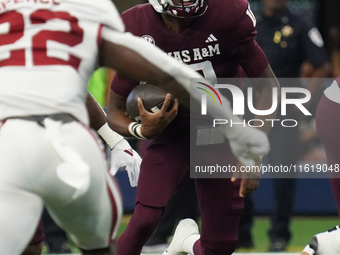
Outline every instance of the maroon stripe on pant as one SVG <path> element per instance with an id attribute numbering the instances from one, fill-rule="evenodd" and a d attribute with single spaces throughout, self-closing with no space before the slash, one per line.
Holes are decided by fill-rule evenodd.
<path id="1" fill-rule="evenodd" d="M 0 128 L 5 124 L 6 120 L 5 120 L 1 123 L 0 124 Z"/>
<path id="2" fill-rule="evenodd" d="M 117 224 L 118 218 L 118 211 L 115 199 L 113 194 L 108 184 L 107 185 L 108 190 L 110 201 L 111 201 L 112 211 L 112 223 L 110 231 L 110 234 L 109 245 L 115 240 L 111 239 L 111 238 L 113 234 L 115 228 Z M 113 185 L 116 185 L 114 181 L 113 179 Z"/>
<path id="3" fill-rule="evenodd" d="M 32 239 L 29 244 L 31 245 L 32 244 L 36 244 L 41 242 L 44 241 L 45 237 L 44 232 L 43 234 L 44 227 L 43 229 L 43 224 L 42 220 L 40 220 L 35 233 Z"/>

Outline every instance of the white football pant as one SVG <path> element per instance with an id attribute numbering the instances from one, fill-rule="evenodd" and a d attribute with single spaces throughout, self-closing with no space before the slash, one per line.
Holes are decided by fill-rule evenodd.
<path id="1" fill-rule="evenodd" d="M 33 121 L 10 119 L 0 124 L 0 254 L 13 255 L 19 255 L 30 241 L 36 229 L 44 204 L 57 224 L 67 231 L 78 247 L 87 250 L 108 247 L 111 240 L 115 238 L 122 213 L 122 204 L 119 190 L 109 175 L 105 155 L 96 134 L 79 122 L 62 123 L 49 119 L 45 119 L 44 127 Z"/>

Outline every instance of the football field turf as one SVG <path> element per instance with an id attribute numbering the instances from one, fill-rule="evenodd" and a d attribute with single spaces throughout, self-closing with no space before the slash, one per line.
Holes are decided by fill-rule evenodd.
<path id="1" fill-rule="evenodd" d="M 307 243 L 314 234 L 325 231 L 340 223 L 336 216 L 320 216 L 316 217 L 304 216 L 297 216 L 292 219 L 291 223 L 292 239 L 289 245 L 287 253 L 279 253 L 283 255 L 285 254 L 294 255 L 299 254 Z M 241 249 L 237 250 L 236 254 L 242 255 L 243 254 L 262 255 L 271 254 L 266 252 L 269 245 L 269 241 L 267 236 L 267 232 L 270 226 L 269 222 L 268 217 L 256 217 L 254 224 L 253 231 L 253 236 L 255 245 L 254 249 Z M 129 214 L 123 217 L 121 225 L 119 231 L 119 235 L 123 232 L 126 227 L 130 218 Z M 74 247 L 71 248 L 75 254 L 79 254 L 79 251 Z M 149 253 L 148 255 L 154 255 Z"/>

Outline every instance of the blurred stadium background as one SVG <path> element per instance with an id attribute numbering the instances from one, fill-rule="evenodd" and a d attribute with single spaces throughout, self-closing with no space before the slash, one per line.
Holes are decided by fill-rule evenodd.
<path id="1" fill-rule="evenodd" d="M 291 228 L 293 235 L 292 240 L 288 249 L 289 254 L 299 254 L 311 237 L 314 234 L 328 229 L 339 223 L 335 204 L 328 179 L 298 179 L 295 203 L 295 215 L 291 223 Z M 299 14 L 318 27 L 324 39 L 333 67 L 333 76 L 340 75 L 340 63 L 339 59 L 340 45 L 340 20 L 339 16 L 340 10 L 340 0 L 290 0 L 289 6 L 293 13 Z M 269 243 L 267 232 L 269 225 L 268 216 L 273 205 L 272 186 L 272 180 L 268 179 L 263 179 L 258 190 L 253 194 L 256 218 L 253 230 L 253 235 L 256 248 L 249 250 L 238 250 L 236 254 L 250 253 L 254 255 L 258 253 L 263 254 L 267 251 Z M 124 201 L 124 217 L 120 229 L 120 234 L 125 229 L 134 207 L 134 201 L 136 190 L 130 186 L 125 172 L 121 171 L 116 176 L 121 187 Z M 325 163 L 325 158 L 323 150 L 320 144 L 315 143 L 313 148 L 305 155 L 301 159 L 301 164 L 306 163 L 310 164 Z M 120 13 L 121 12 L 137 4 L 148 2 L 141 0 L 130 0 L 118 1 L 114 1 Z M 249 0 L 252 9 L 255 13 L 261 9 L 261 0 Z M 75 254 L 79 252 L 71 243 L 72 250 Z"/>

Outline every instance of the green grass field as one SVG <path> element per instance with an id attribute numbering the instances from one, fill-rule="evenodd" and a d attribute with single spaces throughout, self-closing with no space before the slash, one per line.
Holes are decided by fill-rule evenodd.
<path id="1" fill-rule="evenodd" d="M 290 243 L 288 248 L 288 252 L 301 252 L 304 247 L 309 241 L 312 236 L 317 233 L 325 231 L 333 227 L 339 223 L 339 219 L 335 216 L 329 217 L 307 217 L 299 216 L 293 218 L 291 222 L 291 229 L 293 234 L 292 239 Z M 253 236 L 255 245 L 255 249 L 243 249 L 237 250 L 237 253 L 248 253 L 267 252 L 268 247 L 269 243 L 267 232 L 269 228 L 269 222 L 268 217 L 257 217 L 255 220 L 253 230 Z M 130 215 L 125 215 L 122 220 L 121 225 L 119 229 L 119 235 L 124 231 L 130 218 Z M 71 244 L 73 253 L 79 253 L 78 249 Z M 47 254 L 45 250 L 44 254 Z"/>
<path id="2" fill-rule="evenodd" d="M 288 248 L 288 252 L 301 252 L 301 251 L 309 241 L 314 234 L 325 231 L 340 223 L 338 217 L 306 217 L 300 216 L 298 217 L 294 217 L 291 222 L 292 239 L 290 243 Z M 269 245 L 269 241 L 267 233 L 270 226 L 268 217 L 257 217 L 253 229 L 253 236 L 255 244 L 255 248 L 246 250 L 247 249 L 240 249 L 239 252 L 267 252 Z"/>

